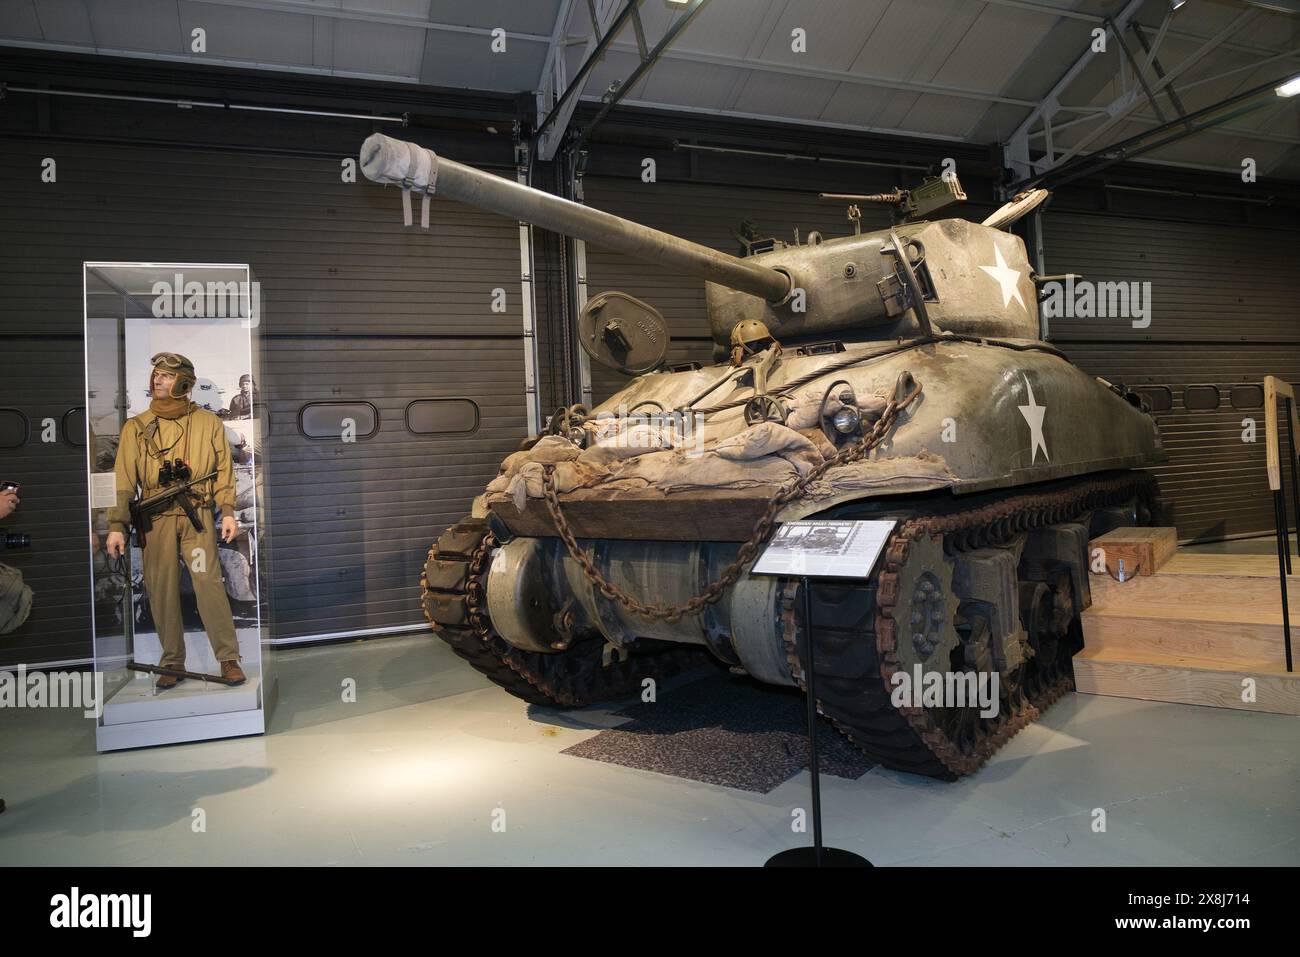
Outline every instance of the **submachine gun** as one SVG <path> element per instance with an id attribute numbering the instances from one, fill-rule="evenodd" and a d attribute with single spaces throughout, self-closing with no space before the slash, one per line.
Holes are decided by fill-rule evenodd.
<path id="1" fill-rule="evenodd" d="M 128 503 L 132 526 L 135 532 L 137 546 L 144 549 L 147 533 L 152 529 L 152 518 L 176 505 L 180 506 L 196 531 L 203 531 L 203 526 L 198 515 L 190 490 L 196 485 L 214 478 L 218 471 L 214 469 L 209 473 L 201 477 L 188 481 L 171 484 L 148 498 L 134 499 Z"/>

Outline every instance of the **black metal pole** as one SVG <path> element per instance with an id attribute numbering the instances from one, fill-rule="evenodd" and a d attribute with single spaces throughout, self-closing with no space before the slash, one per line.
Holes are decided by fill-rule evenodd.
<path id="1" fill-rule="evenodd" d="M 811 849 L 805 846 L 790 849 L 780 852 L 768 860 L 766 866 L 810 866 L 823 867 L 874 866 L 867 859 L 853 852 L 835 847 L 827 848 L 823 846 L 821 813 L 819 754 L 817 740 L 818 729 L 815 680 L 814 635 L 812 616 L 811 583 L 807 575 L 800 578 L 803 592 L 803 615 L 807 660 L 805 676 L 811 784 L 814 843 Z"/>
<path id="2" fill-rule="evenodd" d="M 807 659 L 807 711 L 810 763 L 815 856 L 816 866 L 821 867 L 823 863 L 823 851 L 817 737 L 817 722 L 814 655 L 814 634 L 812 626 L 812 609 L 810 580 L 804 576 L 802 583 Z"/>
<path id="3" fill-rule="evenodd" d="M 1285 401 L 1286 422 L 1292 482 L 1292 498 L 1293 510 L 1296 516 L 1296 533 L 1297 555 L 1300 558 L 1300 476 L 1297 472 L 1297 456 L 1294 431 L 1292 423 L 1293 409 L 1292 399 L 1288 398 Z M 1278 476 L 1281 483 L 1285 481 L 1285 474 L 1283 473 Z M 1284 524 L 1283 533 L 1285 538 L 1287 530 Z M 1288 545 L 1288 556 L 1290 554 Z"/>
<path id="4" fill-rule="evenodd" d="M 1275 522 L 1277 530 L 1280 559 L 1287 575 L 1292 574 L 1292 565 L 1289 546 L 1289 524 L 1285 496 L 1285 476 L 1282 466 L 1279 448 L 1279 488 L 1275 493 Z"/>
<path id="5" fill-rule="evenodd" d="M 1291 636 L 1289 620 L 1288 585 L 1288 571 L 1286 559 L 1289 548 L 1285 523 L 1285 509 L 1283 491 L 1279 489 L 1274 492 L 1276 535 L 1278 553 L 1282 617 L 1286 666 L 1289 673 L 1293 670 Z"/>

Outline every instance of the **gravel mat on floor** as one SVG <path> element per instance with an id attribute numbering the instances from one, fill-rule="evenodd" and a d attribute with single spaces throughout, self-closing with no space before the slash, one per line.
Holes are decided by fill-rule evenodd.
<path id="1" fill-rule="evenodd" d="M 807 767 L 806 704 L 802 694 L 763 686 L 742 678 L 722 675 L 708 677 L 661 693 L 655 703 L 638 703 L 616 713 L 633 720 L 564 750 L 566 754 L 707 783 L 766 794 Z M 821 773 L 855 780 L 875 764 L 855 748 L 823 718 L 817 731 Z"/>

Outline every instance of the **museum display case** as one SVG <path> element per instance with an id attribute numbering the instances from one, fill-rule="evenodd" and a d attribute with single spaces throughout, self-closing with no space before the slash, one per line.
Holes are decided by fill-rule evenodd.
<path id="1" fill-rule="evenodd" d="M 84 268 L 87 482 L 94 663 L 101 690 L 96 744 L 100 751 L 263 732 L 276 687 L 268 643 L 266 412 L 260 400 L 260 288 L 247 265 L 85 262 Z"/>

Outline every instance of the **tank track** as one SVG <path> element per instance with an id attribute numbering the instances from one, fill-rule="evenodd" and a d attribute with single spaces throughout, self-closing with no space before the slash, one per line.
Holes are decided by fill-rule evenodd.
<path id="1" fill-rule="evenodd" d="M 971 549 L 1005 546 L 1019 534 L 1074 520 L 1095 509 L 1133 501 L 1154 507 L 1155 482 L 1147 473 L 1129 472 L 1114 477 L 1067 482 L 1043 491 L 1014 495 L 942 514 L 904 515 L 886 545 L 880 571 L 866 585 L 813 585 L 818 710 L 866 754 L 888 767 L 950 780 L 977 770 L 993 753 L 1073 687 L 1072 656 L 1082 644 L 1082 631 L 1073 595 L 1062 596 L 1070 613 L 1069 634 L 1035 649 L 1036 655 L 1009 676 L 1000 676 L 1003 695 L 998 715 L 984 720 L 971 708 L 954 719 L 954 709 L 896 706 L 891 701 L 891 677 L 901 668 L 898 655 L 899 611 L 898 577 L 921 537 L 941 538 L 947 555 Z M 801 625 L 799 582 L 786 581 L 781 599 L 782 634 L 792 675 L 805 691 L 806 630 Z M 830 628 L 820 624 L 839 610 L 838 619 Z"/>
<path id="2" fill-rule="evenodd" d="M 494 544 L 486 519 L 468 517 L 448 528 L 430 549 L 421 580 L 421 605 L 432 628 L 458 655 L 487 678 L 519 698 L 538 705 L 569 708 L 640 694 L 644 678 L 661 680 L 708 660 L 707 652 L 690 646 L 666 642 L 644 642 L 627 657 L 607 657 L 603 639 L 576 640 L 567 650 L 550 654 L 525 651 L 510 645 L 494 632 L 486 615 L 484 594 L 488 556 Z"/>

